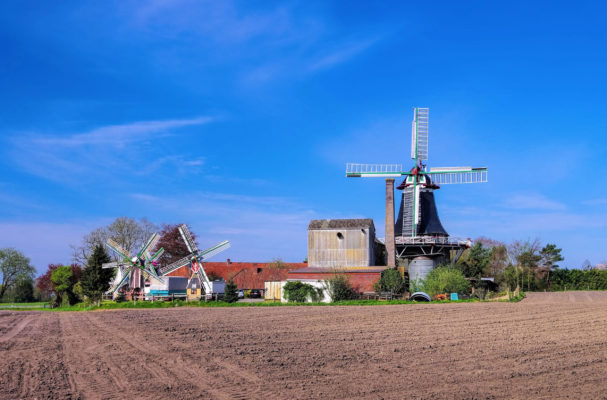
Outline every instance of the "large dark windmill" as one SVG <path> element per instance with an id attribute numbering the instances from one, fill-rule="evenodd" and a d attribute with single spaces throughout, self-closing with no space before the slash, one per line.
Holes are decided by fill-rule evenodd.
<path id="1" fill-rule="evenodd" d="M 480 183 L 487 182 L 488 169 L 484 167 L 479 168 L 467 167 L 443 167 L 427 169 L 425 162 L 428 158 L 428 126 L 429 108 L 415 108 L 412 126 L 412 136 L 411 157 L 416 163 L 409 171 L 404 171 L 401 164 L 346 164 L 346 177 L 386 177 L 386 248 L 388 255 L 388 266 L 395 266 L 395 258 L 404 260 L 408 266 L 410 280 L 423 279 L 428 271 L 438 263 L 448 261 L 451 249 L 460 252 L 470 246 L 470 241 L 450 237 L 440 222 L 434 198 L 434 191 L 444 184 Z M 393 192 L 394 178 L 405 176 L 405 180 L 396 188 L 402 191 L 402 198 L 396 223 L 394 225 L 394 203 Z"/>

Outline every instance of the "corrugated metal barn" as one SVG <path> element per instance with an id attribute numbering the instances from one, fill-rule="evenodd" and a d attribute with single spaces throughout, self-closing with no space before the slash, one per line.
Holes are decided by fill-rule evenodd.
<path id="1" fill-rule="evenodd" d="M 374 253 L 375 229 L 372 219 L 327 219 L 323 220 L 311 220 L 308 229 L 308 267 L 330 268 L 337 267 L 366 267 L 375 265 Z"/>

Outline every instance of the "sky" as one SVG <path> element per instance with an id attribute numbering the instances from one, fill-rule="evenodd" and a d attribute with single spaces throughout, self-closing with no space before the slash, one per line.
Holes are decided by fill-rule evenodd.
<path id="1" fill-rule="evenodd" d="M 120 217 L 147 218 L 156 223 L 189 223 L 203 249 L 228 239 L 233 246 L 214 260 L 266 262 L 276 258 L 297 263 L 307 256 L 307 226 L 312 218 L 373 218 L 379 238 L 384 236 L 384 179 L 346 179 L 345 163 L 399 163 L 410 168 L 410 127 L 414 107 L 430 108 L 429 166 L 488 166 L 489 183 L 468 185 L 445 185 L 435 193 L 440 219 L 450 235 L 474 238 L 483 236 L 506 242 L 536 238 L 562 247 L 566 268 L 607 260 L 607 112 L 607 23 L 607 7 L 596 2 L 508 2 L 228 1 L 70 1 L 60 2 L 5 0 L 0 5 L 0 247 L 14 247 L 26 254 L 41 273 L 49 263 L 70 263 L 71 249 L 85 234 Z"/>

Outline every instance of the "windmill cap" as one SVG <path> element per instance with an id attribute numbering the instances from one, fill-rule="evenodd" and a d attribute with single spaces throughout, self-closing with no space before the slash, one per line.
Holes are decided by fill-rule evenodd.
<path id="1" fill-rule="evenodd" d="M 422 175 L 418 175 L 419 182 L 417 183 L 426 185 L 428 187 L 438 188 L 438 186 L 434 185 L 430 176 L 429 175 L 421 174 Z M 407 179 L 410 177 L 406 177 L 398 187 L 395 188 L 398 190 L 404 190 L 407 185 Z"/>

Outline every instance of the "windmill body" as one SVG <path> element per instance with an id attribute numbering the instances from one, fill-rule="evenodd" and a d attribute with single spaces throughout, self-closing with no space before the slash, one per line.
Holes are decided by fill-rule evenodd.
<path id="1" fill-rule="evenodd" d="M 158 243 L 159 237 L 157 233 L 154 233 L 135 256 L 132 256 L 130 252 L 121 247 L 117 242 L 110 238 L 106 243 L 109 248 L 118 256 L 121 261 L 102 264 L 102 268 L 116 268 L 117 272 L 115 282 L 111 287 L 110 292 L 115 293 L 127 285 L 131 291 L 142 289 L 143 279 L 147 277 L 152 277 L 161 282 L 164 280 L 156 273 L 155 267 L 155 263 L 164 252 L 162 248 L 155 253 L 150 252 Z"/>
<path id="2" fill-rule="evenodd" d="M 160 269 L 160 275 L 165 276 L 179 269 L 188 266 L 192 272 L 188 284 L 188 288 L 191 288 L 195 283 L 192 281 L 197 280 L 199 285 L 201 285 L 205 295 L 208 299 L 213 293 L 213 285 L 204 270 L 203 261 L 223 251 L 228 249 L 230 245 L 229 241 L 224 241 L 206 250 L 199 250 L 187 226 L 183 223 L 178 229 L 190 253 L 189 255 Z"/>
<path id="3" fill-rule="evenodd" d="M 487 182 L 488 169 L 484 167 L 453 167 L 427 168 L 428 152 L 429 108 L 415 108 L 412 125 L 411 156 L 415 163 L 410 170 L 403 169 L 402 164 L 346 164 L 346 177 L 386 177 L 387 189 L 386 214 L 394 210 L 393 194 L 389 188 L 397 178 L 405 178 L 397 189 L 402 190 L 401 201 L 393 232 L 389 225 L 395 222 L 387 216 L 385 241 L 389 267 L 391 256 L 407 267 L 411 282 L 425 278 L 426 273 L 439 263 L 445 263 L 452 259 L 457 259 L 463 250 L 471 245 L 470 240 L 450 237 L 440 221 L 435 202 L 434 193 L 441 185 L 448 184 L 478 183 Z M 390 254 L 393 248 L 394 254 Z"/>

